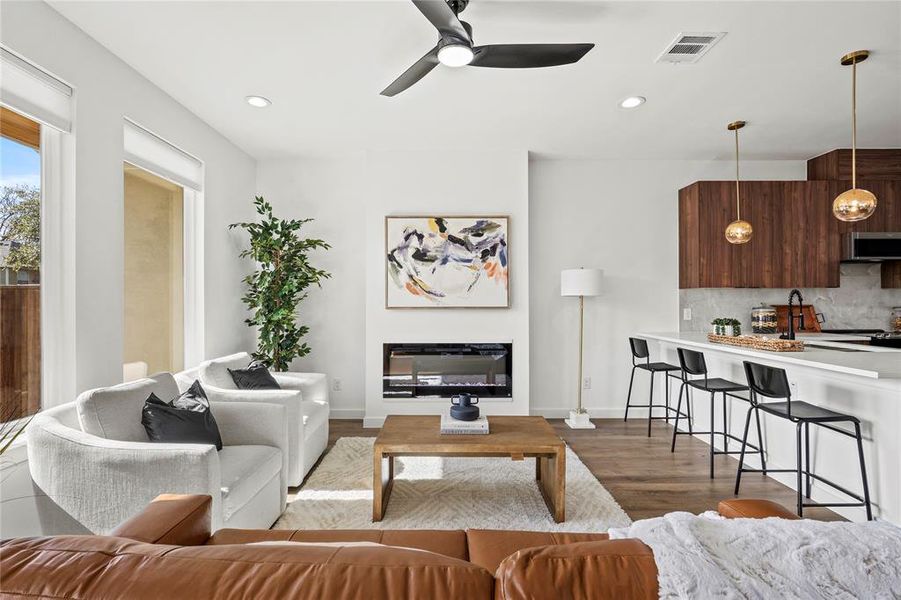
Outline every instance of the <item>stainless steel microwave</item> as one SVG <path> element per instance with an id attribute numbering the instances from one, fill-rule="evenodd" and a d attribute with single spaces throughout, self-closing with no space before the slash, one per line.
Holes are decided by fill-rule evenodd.
<path id="1" fill-rule="evenodd" d="M 901 260 L 901 232 L 854 232 L 843 235 L 843 245 L 842 260 L 850 262 L 876 262 L 890 260 Z"/>

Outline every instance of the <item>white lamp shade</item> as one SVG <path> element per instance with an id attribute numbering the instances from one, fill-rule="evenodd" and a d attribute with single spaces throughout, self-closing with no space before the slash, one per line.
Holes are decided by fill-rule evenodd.
<path id="1" fill-rule="evenodd" d="M 569 269 L 561 271 L 561 296 L 597 296 L 602 293 L 603 270 L 599 269 L 581 269 Z"/>

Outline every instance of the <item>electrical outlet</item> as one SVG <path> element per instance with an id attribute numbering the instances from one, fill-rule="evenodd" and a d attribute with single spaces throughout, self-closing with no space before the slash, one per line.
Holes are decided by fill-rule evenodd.
<path id="1" fill-rule="evenodd" d="M 339 392 L 342 390 L 342 380 L 339 378 L 333 378 L 332 387 L 332 391 Z"/>
<path id="2" fill-rule="evenodd" d="M 683 308 L 682 315 L 682 319 L 685 321 L 691 321 L 692 319 L 692 312 L 691 308 Z"/>
<path id="3" fill-rule="evenodd" d="M 585 376 L 587 377 L 583 377 L 582 388 L 588 390 L 586 389 L 591 389 L 591 377 Z"/>

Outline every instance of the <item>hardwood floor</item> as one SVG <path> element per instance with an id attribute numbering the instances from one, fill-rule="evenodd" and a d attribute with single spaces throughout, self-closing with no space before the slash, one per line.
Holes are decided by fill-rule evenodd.
<path id="1" fill-rule="evenodd" d="M 651 438 L 646 437 L 646 421 L 638 419 L 627 422 L 617 419 L 594 419 L 597 430 L 571 430 L 559 419 L 549 419 L 550 423 L 590 470 L 609 491 L 633 520 L 652 517 L 679 510 L 697 513 L 715 509 L 721 499 L 732 498 L 737 459 L 717 455 L 715 464 L 717 477 L 711 481 L 708 476 L 708 446 L 699 440 L 680 435 L 675 453 L 670 452 L 671 426 L 659 421 L 654 421 Z M 795 506 L 795 492 L 773 479 L 756 474 L 746 474 L 743 478 L 740 497 L 769 499 L 791 508 Z M 377 429 L 363 429 L 361 420 L 330 420 L 329 446 L 341 437 L 376 437 Z M 827 509 L 805 508 L 805 517 L 826 520 L 840 520 L 840 516 Z"/>

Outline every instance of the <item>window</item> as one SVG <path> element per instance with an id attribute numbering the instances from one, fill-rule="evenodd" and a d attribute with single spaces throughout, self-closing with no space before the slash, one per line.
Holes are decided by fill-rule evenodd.
<path id="1" fill-rule="evenodd" d="M 40 124 L 4 107 L 0 107 L 0 235 L 0 423 L 32 415 L 41 408 L 41 186 L 41 171 Z"/>
<path id="2" fill-rule="evenodd" d="M 129 381 L 162 371 L 178 372 L 184 368 L 184 191 L 182 187 L 126 162 L 124 168 L 125 297 L 124 356 L 123 379 Z"/>

